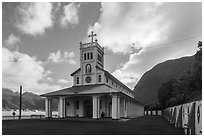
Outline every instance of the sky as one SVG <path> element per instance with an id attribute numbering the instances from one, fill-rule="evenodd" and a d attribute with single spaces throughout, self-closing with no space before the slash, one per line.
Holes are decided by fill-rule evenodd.
<path id="1" fill-rule="evenodd" d="M 152 68 L 157 64 L 170 59 L 174 59 L 186 56 L 190 56 L 195 54 L 197 50 L 197 42 L 202 39 L 202 2 L 180 3 L 160 3 L 147 2 L 143 3 L 139 2 L 125 3 L 96 2 L 88 3 L 59 3 L 55 2 L 49 3 L 13 3 L 2 2 L 2 87 L 11 89 L 15 91 L 19 90 L 21 84 L 24 92 L 28 91 L 37 94 L 41 94 L 72 86 L 72 78 L 70 74 L 79 68 L 79 42 L 86 42 L 90 41 L 87 36 L 93 30 L 97 35 L 98 43 L 105 48 L 105 69 L 129 87 L 132 90 L 144 73 Z"/>

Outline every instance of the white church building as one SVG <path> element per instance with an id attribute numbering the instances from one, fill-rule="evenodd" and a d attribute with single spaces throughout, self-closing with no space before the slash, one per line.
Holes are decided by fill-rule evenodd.
<path id="1" fill-rule="evenodd" d="M 103 117 L 109 117 L 113 119 L 136 117 L 144 115 L 144 105 L 134 99 L 133 91 L 104 69 L 104 48 L 100 46 L 97 42 L 97 40 L 93 41 L 93 37 L 97 35 L 92 33 L 89 37 L 91 37 L 91 42 L 87 43 L 80 43 L 80 68 L 73 72 L 71 75 L 73 78 L 73 86 L 68 88 L 63 89 L 41 95 L 43 97 L 45 97 L 45 117 L 49 118 L 52 117 L 52 99 L 58 99 L 58 115 L 60 118 L 71 117 L 91 117 L 97 119 Z"/>

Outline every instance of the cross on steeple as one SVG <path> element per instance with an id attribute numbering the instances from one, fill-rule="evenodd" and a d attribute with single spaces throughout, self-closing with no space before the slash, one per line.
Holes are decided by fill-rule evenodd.
<path id="1" fill-rule="evenodd" d="M 93 37 L 97 35 L 93 33 L 95 32 L 92 31 L 90 36 L 89 34 L 88 37 L 91 37 L 91 43 L 93 43 Z"/>

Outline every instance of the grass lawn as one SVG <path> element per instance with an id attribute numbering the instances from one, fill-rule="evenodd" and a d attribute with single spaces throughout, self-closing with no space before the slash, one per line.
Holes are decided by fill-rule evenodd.
<path id="1" fill-rule="evenodd" d="M 171 125 L 165 120 L 160 116 L 143 116 L 145 117 L 140 117 L 136 118 L 126 121 L 119 121 L 107 119 L 98 120 L 86 119 L 64 119 L 66 120 L 58 119 L 54 119 L 48 120 L 42 119 L 34 120 L 3 120 L 2 123 L 2 134 L 5 135 L 163 135 L 178 135 L 183 134 L 183 129 L 174 128 L 173 125 Z"/>

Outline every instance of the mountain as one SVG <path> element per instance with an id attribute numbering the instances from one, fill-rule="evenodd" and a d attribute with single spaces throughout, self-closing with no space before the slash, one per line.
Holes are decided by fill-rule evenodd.
<path id="1" fill-rule="evenodd" d="M 14 109 L 18 108 L 19 104 L 19 93 L 15 92 L 12 91 L 12 90 L 4 88 L 2 88 L 2 108 L 5 109 L 14 108 Z"/>
<path id="2" fill-rule="evenodd" d="M 37 110 L 44 110 L 45 102 L 44 98 L 41 98 L 40 96 L 30 92 L 24 92 L 22 95 L 22 109 Z M 6 88 L 2 88 L 2 108 L 5 109 L 18 109 L 19 107 L 19 94 L 18 92 L 14 92 L 11 90 Z M 57 101 L 55 100 L 53 100 L 53 109 L 56 110 L 57 110 Z"/>
<path id="3" fill-rule="evenodd" d="M 177 59 L 173 60 L 169 60 L 159 64 L 155 66 L 150 70 L 145 73 L 141 78 L 134 88 L 134 94 L 136 99 L 146 105 L 155 104 L 159 103 L 158 102 L 157 91 L 163 82 L 167 82 L 169 79 L 176 78 L 180 75 L 184 73 L 184 71 L 189 70 L 187 69 L 192 69 L 195 62 L 194 56 L 190 56 L 188 57 L 184 57 Z"/>

